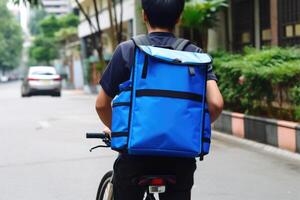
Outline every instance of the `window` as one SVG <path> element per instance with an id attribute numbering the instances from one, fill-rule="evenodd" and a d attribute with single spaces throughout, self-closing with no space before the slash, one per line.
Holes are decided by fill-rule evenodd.
<path id="1" fill-rule="evenodd" d="M 270 7 L 271 5 L 270 0 L 260 0 L 259 2 L 260 24 L 260 34 L 261 46 L 270 46 L 272 38 L 271 25 L 271 21 L 270 17 L 271 13 Z"/>
<path id="2" fill-rule="evenodd" d="M 294 36 L 293 25 L 286 25 L 285 28 L 285 37 L 288 37 L 289 38 Z"/>
<path id="3" fill-rule="evenodd" d="M 295 27 L 295 36 L 300 36 L 300 23 L 298 24 L 296 24 Z"/>
<path id="4" fill-rule="evenodd" d="M 232 1 L 232 8 L 233 30 L 233 49 L 236 51 L 240 51 L 246 46 L 254 46 L 254 1 L 252 0 L 240 0 L 238 1 Z"/>
<path id="5" fill-rule="evenodd" d="M 298 0 L 278 0 L 278 16 L 279 22 L 278 20 L 279 32 L 279 44 L 282 46 L 291 46 L 295 45 L 300 44 L 300 1 Z"/>

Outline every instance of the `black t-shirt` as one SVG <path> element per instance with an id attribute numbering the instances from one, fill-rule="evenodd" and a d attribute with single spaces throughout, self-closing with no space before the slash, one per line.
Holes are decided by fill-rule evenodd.
<path id="1" fill-rule="evenodd" d="M 119 84 L 126 81 L 130 79 L 130 69 L 133 63 L 134 55 L 135 45 L 132 40 L 128 40 L 119 44 L 113 54 L 112 58 L 107 67 L 100 81 L 100 84 L 107 95 L 113 98 L 119 93 Z M 153 32 L 147 35 L 153 45 L 162 46 L 171 46 L 176 40 L 174 34 L 166 32 Z M 193 52 L 203 52 L 200 48 L 192 44 L 190 44 L 183 50 Z M 213 72 L 212 67 L 211 66 L 208 70 L 208 80 L 218 80 Z"/>

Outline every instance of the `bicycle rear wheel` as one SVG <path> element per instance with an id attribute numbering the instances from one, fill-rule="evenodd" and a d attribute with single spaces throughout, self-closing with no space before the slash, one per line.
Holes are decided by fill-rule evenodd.
<path id="1" fill-rule="evenodd" d="M 112 181 L 113 171 L 108 171 L 102 178 L 98 188 L 96 200 L 113 200 L 113 195 L 112 184 L 111 179 Z"/>

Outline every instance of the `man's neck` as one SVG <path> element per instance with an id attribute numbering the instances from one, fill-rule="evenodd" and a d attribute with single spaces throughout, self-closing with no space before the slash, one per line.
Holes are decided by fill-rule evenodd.
<path id="1" fill-rule="evenodd" d="M 171 33 L 173 32 L 167 29 L 159 28 L 148 28 L 148 33 L 159 32 L 164 32 Z"/>

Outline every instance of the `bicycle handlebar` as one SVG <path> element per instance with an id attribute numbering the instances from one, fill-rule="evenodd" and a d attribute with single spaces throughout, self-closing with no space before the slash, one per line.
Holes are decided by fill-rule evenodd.
<path id="1" fill-rule="evenodd" d="M 103 139 L 107 138 L 107 135 L 104 133 L 86 133 L 86 138 L 91 139 Z"/>

